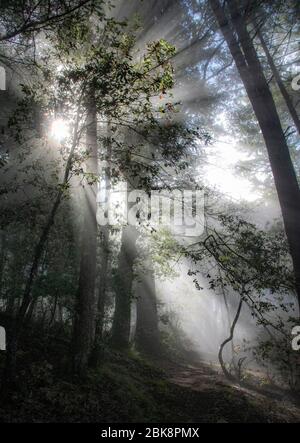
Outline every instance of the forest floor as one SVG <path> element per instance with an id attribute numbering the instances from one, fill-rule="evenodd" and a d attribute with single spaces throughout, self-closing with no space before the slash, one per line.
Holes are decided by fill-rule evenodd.
<path id="1" fill-rule="evenodd" d="M 257 413 L 257 418 L 264 418 L 263 421 L 272 422 L 300 422 L 300 399 L 295 396 L 290 390 L 281 388 L 273 384 L 268 383 L 265 378 L 263 373 L 259 371 L 248 371 L 249 382 L 242 385 L 228 381 L 224 376 L 219 365 L 200 361 L 192 364 L 170 364 L 169 362 L 165 364 L 165 369 L 169 375 L 169 380 L 173 383 L 179 386 L 199 393 L 208 397 L 217 397 L 226 401 L 227 405 L 222 416 L 218 417 L 218 422 L 222 422 L 239 421 L 240 412 L 236 408 L 241 407 L 245 413 L 245 421 L 249 421 L 250 416 L 253 414 L 253 406 Z M 247 411 L 249 411 L 249 419 L 247 416 Z"/>
<path id="2" fill-rule="evenodd" d="M 52 422 L 135 423 L 213 423 L 296 422 L 300 422 L 300 404 L 288 392 L 274 388 L 268 389 L 257 384 L 247 388 L 227 382 L 217 367 L 201 362 L 190 364 L 181 362 L 159 361 L 154 364 L 133 352 L 119 353 L 104 347 L 100 366 L 90 372 L 84 380 L 71 376 L 67 371 L 68 354 L 65 341 L 59 341 L 55 338 L 33 332 L 25 339 L 19 354 L 18 388 L 7 398 L 0 397 L 0 423 L 14 422 Z M 0 352 L 0 373 L 4 366 L 6 356 Z"/>

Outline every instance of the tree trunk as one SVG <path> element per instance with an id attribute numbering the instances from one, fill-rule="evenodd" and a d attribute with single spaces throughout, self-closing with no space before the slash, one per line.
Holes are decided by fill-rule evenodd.
<path id="1" fill-rule="evenodd" d="M 219 0 L 209 0 L 211 6 L 237 67 L 258 121 L 265 141 L 281 209 L 286 232 L 294 267 L 296 287 L 298 302 L 300 307 L 300 191 L 297 179 L 275 104 L 252 41 L 248 32 L 244 18 L 240 15 L 236 1 L 230 0 L 226 1 L 230 11 L 230 23 Z"/>
<path id="2" fill-rule="evenodd" d="M 282 80 L 279 72 L 274 62 L 272 55 L 271 55 L 267 45 L 263 36 L 261 30 L 258 30 L 257 35 L 261 43 L 263 49 L 265 53 L 273 75 L 284 99 L 288 109 L 296 127 L 300 136 L 300 120 L 291 98 Z"/>
<path id="3" fill-rule="evenodd" d="M 221 272 L 220 273 L 220 269 L 218 269 L 218 275 L 221 282 L 221 290 L 224 302 L 224 307 L 225 307 L 228 324 L 228 329 L 230 332 L 231 326 L 231 322 L 230 307 L 228 303 L 226 290 L 224 284 Z M 232 337 L 231 344 L 231 357 L 232 363 L 235 367 L 235 361 L 234 342 Z"/>
<path id="4" fill-rule="evenodd" d="M 75 313 L 72 348 L 72 370 L 76 375 L 84 376 L 88 366 L 90 355 L 94 341 L 96 304 L 95 292 L 97 242 L 96 200 L 97 194 L 97 163 L 98 159 L 97 150 L 97 125 L 96 106 L 93 93 L 91 92 L 88 108 L 86 142 L 89 156 L 86 162 L 86 173 L 92 175 L 87 179 L 91 182 L 84 188 L 83 209 L 83 228 L 81 244 L 81 253 L 78 288 Z"/>
<path id="5" fill-rule="evenodd" d="M 115 280 L 116 284 L 115 310 L 112 331 L 112 345 L 119 350 L 125 350 L 129 348 L 130 344 L 131 309 L 132 293 L 132 287 L 134 276 L 133 268 L 137 253 L 136 242 L 138 235 L 136 228 L 132 226 L 127 226 L 123 228 L 122 234 L 121 249 L 119 255 L 119 260 L 116 278 Z"/>
<path id="6" fill-rule="evenodd" d="M 56 292 L 54 299 L 52 311 L 51 316 L 49 322 L 49 327 L 51 327 L 55 321 L 56 317 L 57 306 L 58 304 L 59 294 L 60 293 Z"/>
<path id="7" fill-rule="evenodd" d="M 109 266 L 109 226 L 104 226 L 106 227 L 102 227 L 100 234 L 101 237 L 100 242 L 101 255 L 100 259 L 99 278 L 99 282 L 97 290 L 98 294 L 96 313 L 95 332 L 92 356 L 91 361 L 92 366 L 95 367 L 99 364 L 101 355 L 101 348 L 103 340 L 103 334 L 104 320 L 106 300 L 107 293 Z"/>
<path id="8" fill-rule="evenodd" d="M 103 333 L 105 309 L 107 292 L 109 279 L 108 275 L 110 270 L 110 265 L 109 261 L 110 257 L 110 246 L 109 242 L 110 238 L 110 231 L 109 222 L 107 219 L 107 224 L 100 227 L 100 243 L 99 247 L 101 251 L 97 288 L 98 294 L 95 332 L 94 347 L 91 362 L 93 366 L 97 366 L 99 364 L 101 353 L 101 347 L 103 339 Z M 108 123 L 108 140 L 107 147 L 104 143 L 104 158 L 106 158 L 106 163 L 104 166 L 104 174 L 103 178 L 104 188 L 100 193 L 102 200 L 97 202 L 108 215 L 110 204 L 111 180 L 111 151 L 110 130 L 110 126 Z"/>
<path id="9" fill-rule="evenodd" d="M 0 244 L 1 242 L 0 251 L 0 297 L 2 297 L 2 293 L 3 283 L 4 272 L 6 256 L 7 251 L 6 250 L 6 235 L 5 231 L 1 230 L 0 233 Z"/>
<path id="10" fill-rule="evenodd" d="M 136 336 L 135 340 L 137 349 L 143 353 L 153 356 L 159 356 L 161 349 L 159 336 L 158 321 L 156 297 L 154 274 L 152 269 L 149 269 L 140 278 L 142 279 L 137 284 L 136 290 L 137 302 Z"/>
<path id="11" fill-rule="evenodd" d="M 231 374 L 226 367 L 226 364 L 224 363 L 223 356 L 223 352 L 225 345 L 233 340 L 234 332 L 237 323 L 240 315 L 243 303 L 243 299 L 241 298 L 239 302 L 238 308 L 232 324 L 230 330 L 230 334 L 228 338 L 220 345 L 218 356 L 219 361 L 224 374 L 229 380 L 234 381 L 236 380 L 234 375 Z"/>

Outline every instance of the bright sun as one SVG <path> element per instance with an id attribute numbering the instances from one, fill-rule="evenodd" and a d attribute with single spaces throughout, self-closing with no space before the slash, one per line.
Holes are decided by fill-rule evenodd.
<path id="1" fill-rule="evenodd" d="M 60 143 L 64 141 L 69 135 L 69 128 L 67 123 L 62 119 L 58 119 L 52 122 L 50 134 L 53 139 Z"/>
<path id="2" fill-rule="evenodd" d="M 257 200 L 260 196 L 259 192 L 255 191 L 250 181 L 245 178 L 238 177 L 236 174 L 235 167 L 239 160 L 247 159 L 247 155 L 238 150 L 233 141 L 225 137 L 214 145 L 214 152 L 210 155 L 208 155 L 208 164 L 205 168 L 206 178 L 210 184 L 226 195 L 236 200 L 244 200 L 250 202 Z"/>

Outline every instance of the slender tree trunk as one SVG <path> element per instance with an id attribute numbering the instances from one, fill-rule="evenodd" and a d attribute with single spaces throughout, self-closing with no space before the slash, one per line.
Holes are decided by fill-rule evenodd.
<path id="1" fill-rule="evenodd" d="M 93 93 L 91 93 L 88 109 L 86 142 L 89 153 L 89 157 L 86 163 L 86 172 L 91 175 L 92 184 L 88 184 L 84 189 L 83 214 L 83 227 L 81 247 L 81 255 L 79 275 L 79 280 L 74 323 L 72 350 L 72 365 L 73 372 L 81 376 L 85 375 L 94 341 L 96 304 L 95 293 L 96 266 L 97 246 L 97 232 L 96 209 L 97 187 L 97 165 L 98 161 L 97 148 L 97 125 L 96 106 Z"/>
<path id="2" fill-rule="evenodd" d="M 0 241 L 1 245 L 0 254 L 0 298 L 2 295 L 3 282 L 6 254 L 6 235 L 5 231 L 1 230 L 0 233 Z"/>
<path id="3" fill-rule="evenodd" d="M 96 328 L 97 332 L 97 335 L 100 340 L 102 339 L 103 321 L 106 298 L 106 295 L 108 283 L 109 259 L 109 226 L 103 228 L 102 233 L 101 231 L 102 237 L 101 245 L 102 253 L 101 262 L 100 277 L 98 297 L 97 311 L 97 324 Z"/>
<path id="4" fill-rule="evenodd" d="M 34 313 L 37 303 L 37 297 L 33 298 L 31 302 L 27 311 L 26 316 L 24 321 L 28 324 L 34 317 Z"/>
<path id="5" fill-rule="evenodd" d="M 220 269 L 218 269 L 219 278 L 221 282 L 221 290 L 224 302 L 228 324 L 228 330 L 230 331 L 231 326 L 231 322 L 230 307 L 228 303 L 226 289 L 225 289 Z M 231 343 L 231 356 L 233 365 L 235 365 L 234 352 L 234 342 L 232 338 Z"/>
<path id="6" fill-rule="evenodd" d="M 49 322 L 49 327 L 51 327 L 55 321 L 56 317 L 57 306 L 58 304 L 59 293 L 58 292 L 55 294 L 54 301 L 51 316 Z"/>
<path id="7" fill-rule="evenodd" d="M 284 99 L 288 109 L 296 127 L 300 136 L 300 120 L 297 113 L 292 100 L 282 80 L 279 72 L 275 64 L 272 56 L 269 50 L 262 33 L 261 30 L 258 30 L 257 35 L 261 43 L 261 45 L 265 53 L 273 75 Z"/>
<path id="8" fill-rule="evenodd" d="M 300 307 L 300 193 L 299 186 L 295 172 L 275 104 L 251 38 L 248 32 L 244 18 L 240 15 L 237 4 L 235 0 L 229 0 L 225 3 L 229 6 L 230 14 L 230 21 L 227 17 L 226 13 L 219 0 L 209 0 L 211 6 L 237 67 L 258 121 L 265 141 L 281 209 L 286 232 L 294 267 L 296 287 L 298 302 Z"/>
<path id="9" fill-rule="evenodd" d="M 99 246 L 101 251 L 97 289 L 98 293 L 96 319 L 95 336 L 93 353 L 91 363 L 92 361 L 93 366 L 97 366 L 100 360 L 101 352 L 101 347 L 103 339 L 103 333 L 105 309 L 109 279 L 110 263 L 109 264 L 110 256 L 110 233 L 109 220 L 107 220 L 107 224 L 100 227 L 100 244 Z M 111 143 L 109 139 L 110 135 L 110 127 L 108 124 L 108 144 L 103 146 L 105 150 L 104 154 L 104 158 L 106 158 L 106 163 L 104 166 L 104 175 L 103 179 L 104 187 L 103 192 L 99 192 L 103 199 L 103 200 L 97 202 L 108 215 L 110 204 L 111 180 Z"/>
<path id="10" fill-rule="evenodd" d="M 91 364 L 95 367 L 99 364 L 101 355 L 101 348 L 103 340 L 103 335 L 104 319 L 108 285 L 109 276 L 108 276 L 110 268 L 109 263 L 109 226 L 104 226 L 100 231 L 100 246 L 101 252 L 99 274 L 99 282 L 97 290 L 98 294 L 96 313 L 95 332 L 93 350 L 91 360 Z"/>
<path id="11" fill-rule="evenodd" d="M 20 283 L 20 276 L 24 271 L 24 267 L 20 266 L 18 253 L 14 250 L 12 261 L 9 267 L 9 273 L 8 277 L 10 283 L 6 289 L 6 306 L 5 311 L 7 315 L 13 318 L 16 308 L 18 305 L 16 295 L 16 290 Z"/>
<path id="12" fill-rule="evenodd" d="M 112 331 L 112 345 L 119 350 L 125 350 L 129 348 L 130 344 L 131 309 L 132 293 L 132 287 L 134 276 L 133 268 L 137 255 L 136 241 L 138 236 L 136 228 L 132 226 L 127 226 L 123 228 L 122 234 L 121 249 L 119 255 L 119 260 L 116 278 L 116 286 L 115 309 Z"/>
<path id="13" fill-rule="evenodd" d="M 228 338 L 220 345 L 220 347 L 218 355 L 219 361 L 224 374 L 229 380 L 234 381 L 235 381 L 235 377 L 229 372 L 223 359 L 223 352 L 225 345 L 233 340 L 234 332 L 237 323 L 240 315 L 243 303 L 243 299 L 241 298 L 239 302 L 238 308 L 232 324 L 230 330 L 230 334 Z"/>
<path id="14" fill-rule="evenodd" d="M 149 268 L 144 274 L 140 276 L 140 280 L 137 284 L 136 288 L 137 304 L 136 336 L 135 340 L 137 349 L 143 353 L 153 356 L 159 356 L 161 352 L 161 348 L 159 335 L 157 307 L 154 274 L 153 269 Z"/>

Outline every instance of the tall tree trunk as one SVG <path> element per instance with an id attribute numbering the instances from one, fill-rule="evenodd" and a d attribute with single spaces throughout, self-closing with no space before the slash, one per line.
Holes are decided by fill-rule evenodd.
<path id="1" fill-rule="evenodd" d="M 116 278 L 116 286 L 115 309 L 112 331 L 112 345 L 119 350 L 125 350 L 129 348 L 130 344 L 131 309 L 132 293 L 132 287 L 134 276 L 133 266 L 137 256 L 136 242 L 138 235 L 136 228 L 132 226 L 127 226 L 123 228 L 122 234 L 121 247 Z"/>
<path id="2" fill-rule="evenodd" d="M 96 290 L 98 292 L 96 304 L 95 331 L 93 349 L 91 359 L 91 364 L 94 368 L 99 364 L 101 356 L 101 348 L 103 340 L 103 331 L 104 323 L 105 307 L 106 303 L 108 282 L 109 265 L 109 226 L 105 226 L 100 228 L 100 244 L 101 256 L 100 254 L 99 281 L 98 286 Z"/>
<path id="3" fill-rule="evenodd" d="M 136 334 L 135 341 L 137 349 L 143 353 L 153 356 L 159 356 L 161 352 L 161 348 L 159 335 L 158 322 L 157 305 L 155 285 L 154 274 L 153 269 L 149 268 L 143 275 L 141 275 L 136 287 L 137 307 Z"/>
<path id="4" fill-rule="evenodd" d="M 230 19 L 228 19 L 226 13 L 219 0 L 209 0 L 211 6 L 237 67 L 258 121 L 265 141 L 280 204 L 284 223 L 294 267 L 296 287 L 299 305 L 300 306 L 300 195 L 299 186 L 295 172 L 275 104 L 251 38 L 248 32 L 245 20 L 239 12 L 236 0 L 229 0 L 225 3 L 229 6 Z"/>
<path id="5" fill-rule="evenodd" d="M 88 153 L 88 158 L 86 162 L 86 173 L 91 174 L 89 179 L 90 183 L 84 188 L 83 209 L 83 227 L 81 245 L 81 253 L 78 288 L 75 313 L 72 348 L 72 366 L 73 372 L 81 376 L 85 375 L 88 366 L 90 355 L 94 341 L 96 304 L 95 293 L 96 264 L 97 248 L 97 231 L 96 210 L 98 161 L 97 148 L 97 124 L 96 105 L 93 92 L 91 92 L 88 106 L 86 142 Z"/>
<path id="6" fill-rule="evenodd" d="M 53 303 L 53 306 L 49 322 L 49 327 L 51 327 L 55 321 L 56 317 L 57 306 L 58 304 L 59 294 L 60 293 L 56 292 Z"/>
<path id="7" fill-rule="evenodd" d="M 273 75 L 283 97 L 292 118 L 300 136 L 300 120 L 297 113 L 292 100 L 282 80 L 279 72 L 275 64 L 272 56 L 266 43 L 262 33 L 259 28 L 257 35 L 261 43 L 263 49 L 265 53 Z"/>
<path id="8" fill-rule="evenodd" d="M 2 296 L 2 292 L 3 282 L 4 272 L 6 256 L 7 251 L 6 250 L 6 234 L 4 230 L 1 230 L 0 233 L 0 278 L 0 297 Z"/>
<path id="9" fill-rule="evenodd" d="M 109 220 L 107 220 L 107 224 L 100 227 L 100 251 L 101 249 L 98 282 L 98 286 L 97 288 L 98 294 L 95 333 L 94 346 L 92 358 L 92 362 L 93 366 L 97 366 L 99 362 L 101 354 L 101 346 L 103 339 L 103 333 L 105 309 L 107 294 L 109 279 L 108 275 L 110 270 L 110 265 L 109 261 L 110 257 L 110 233 Z M 99 192 L 103 200 L 97 202 L 108 215 L 110 206 L 111 180 L 111 142 L 109 138 L 110 136 L 110 127 L 108 124 L 108 143 L 104 145 L 105 152 L 104 153 L 104 157 L 106 161 L 103 180 L 104 186 L 103 192 Z"/>

